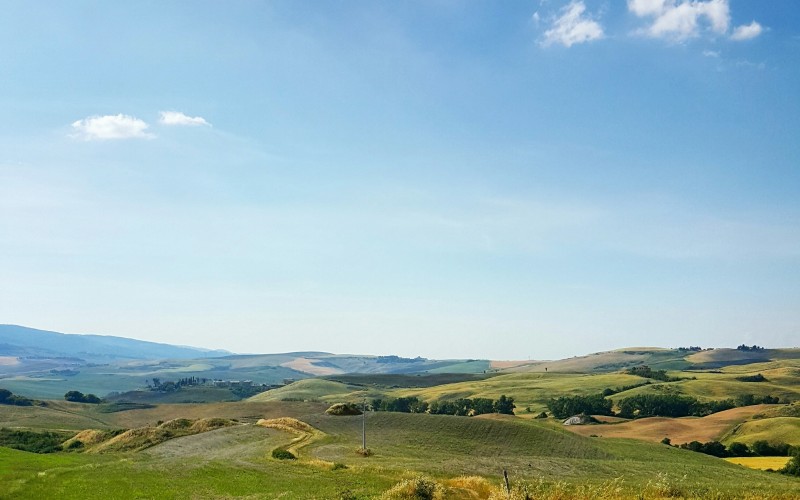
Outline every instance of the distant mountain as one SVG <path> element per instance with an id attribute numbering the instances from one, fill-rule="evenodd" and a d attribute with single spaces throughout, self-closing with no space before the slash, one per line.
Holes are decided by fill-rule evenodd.
<path id="1" fill-rule="evenodd" d="M 209 358 L 230 355 L 230 352 L 221 350 L 211 350 L 144 341 L 112 336 L 81 334 L 67 334 L 30 328 L 22 326 L 0 324 L 0 356 L 70 357 L 87 360 L 132 359 L 186 359 Z"/>

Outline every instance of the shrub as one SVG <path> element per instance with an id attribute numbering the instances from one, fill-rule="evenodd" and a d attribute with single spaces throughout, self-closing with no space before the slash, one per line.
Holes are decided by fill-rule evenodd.
<path id="1" fill-rule="evenodd" d="M 358 448 L 356 451 L 357 454 L 366 457 L 372 456 L 373 454 L 372 450 L 368 448 Z"/>
<path id="2" fill-rule="evenodd" d="M 282 448 L 277 448 L 272 451 L 272 457 L 279 460 L 292 460 L 297 459 L 295 455 L 287 450 Z"/>
<path id="3" fill-rule="evenodd" d="M 348 467 L 346 464 L 338 462 L 334 462 L 332 466 L 332 470 L 339 470 L 348 469 Z"/>
<path id="4" fill-rule="evenodd" d="M 38 432 L 23 430 L 14 430 L 6 428 L 0 429 L 0 445 L 19 450 L 37 453 L 51 453 L 62 450 L 61 443 L 72 436 L 75 433 L 50 432 L 52 431 Z"/>
<path id="5" fill-rule="evenodd" d="M 790 475 L 796 476 L 800 476 L 800 451 L 796 451 L 792 459 L 787 463 L 785 467 L 779 470 L 780 473 Z"/>

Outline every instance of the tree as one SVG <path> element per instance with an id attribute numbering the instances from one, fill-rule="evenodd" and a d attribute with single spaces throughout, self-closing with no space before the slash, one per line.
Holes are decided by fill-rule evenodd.
<path id="1" fill-rule="evenodd" d="M 68 401 L 82 403 L 98 404 L 101 403 L 101 399 L 93 394 L 88 394 L 84 395 L 81 391 L 70 391 L 65 394 L 64 399 Z"/>
<path id="2" fill-rule="evenodd" d="M 745 457 L 751 454 L 749 447 L 745 444 L 740 442 L 735 442 L 730 445 L 728 449 L 730 456 L 737 457 Z"/>
<path id="3" fill-rule="evenodd" d="M 64 396 L 64 400 L 72 402 L 84 402 L 85 395 L 81 391 L 68 391 Z"/>
<path id="4" fill-rule="evenodd" d="M 86 403 L 93 404 L 97 404 L 101 403 L 101 399 L 97 396 L 93 394 L 88 394 L 84 396 L 84 398 L 83 402 Z"/>
<path id="5" fill-rule="evenodd" d="M 515 407 L 513 397 L 506 397 L 505 395 L 501 395 L 495 404 L 495 409 L 496 413 L 513 415 Z"/>
<path id="6" fill-rule="evenodd" d="M 601 394 L 588 396 L 567 396 L 551 399 L 548 403 L 548 407 L 553 415 L 557 418 L 564 419 L 577 414 L 598 415 L 612 415 L 612 401 L 606 398 Z"/>

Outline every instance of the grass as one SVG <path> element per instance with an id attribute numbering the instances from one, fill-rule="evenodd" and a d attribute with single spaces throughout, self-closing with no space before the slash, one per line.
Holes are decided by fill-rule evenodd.
<path id="1" fill-rule="evenodd" d="M 794 445 L 800 445 L 800 418 L 794 417 L 775 417 L 771 418 L 754 420 L 745 422 L 733 429 L 723 437 L 722 442 L 728 444 L 735 442 L 741 442 L 750 445 L 756 441 L 761 440 L 765 440 L 771 442 L 782 442 Z"/>
<path id="2" fill-rule="evenodd" d="M 376 496 L 394 483 L 398 477 L 359 470 L 334 470 L 286 461 L 260 459 L 243 463 L 217 460 L 188 462 L 179 457 L 165 458 L 148 455 L 136 455 L 122 460 L 105 456 L 79 455 L 42 456 L 0 448 L 0 496 L 11 498 L 61 498 L 65 499 L 154 498 L 172 499 L 187 498 L 226 498 L 239 497 L 329 499 L 339 498 L 342 491 L 349 490 L 360 496 Z"/>
<path id="3" fill-rule="evenodd" d="M 251 397 L 248 401 L 260 402 L 290 400 L 309 401 L 324 401 L 329 402 L 352 401 L 363 398 L 366 393 L 365 387 L 354 386 L 339 382 L 322 379 L 305 379 L 280 388 L 274 389 Z"/>
<path id="4" fill-rule="evenodd" d="M 619 373 L 597 374 L 534 373 L 515 373 L 500 375 L 482 380 L 454 383 L 419 389 L 399 389 L 393 392 L 392 396 L 416 396 L 424 400 L 456 399 L 461 397 L 472 398 L 478 397 L 496 399 L 503 394 L 514 397 L 518 412 L 529 405 L 535 414 L 546 409 L 546 402 L 553 397 L 568 395 L 583 395 L 596 394 L 607 388 L 613 388 L 641 383 L 641 377 Z"/>

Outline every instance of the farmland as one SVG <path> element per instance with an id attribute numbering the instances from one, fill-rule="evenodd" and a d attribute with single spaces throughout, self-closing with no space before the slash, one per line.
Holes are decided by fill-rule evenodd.
<path id="1" fill-rule="evenodd" d="M 786 463 L 789 457 L 748 457 L 726 460 L 660 443 L 666 437 L 675 445 L 692 441 L 754 444 L 758 440 L 798 445 L 798 404 L 749 404 L 699 417 L 622 418 L 602 415 L 599 424 L 565 426 L 551 416 L 539 418 L 552 397 L 595 395 L 605 390 L 612 403 L 635 394 L 675 394 L 715 400 L 778 395 L 782 401 L 800 400 L 795 351 L 774 351 L 769 358 L 743 359 L 736 352 L 726 354 L 736 364 L 720 366 L 726 353 L 698 358 L 673 350 L 645 350 L 640 347 L 548 364 L 552 367 L 589 367 L 587 372 L 540 370 L 526 362 L 476 373 L 439 373 L 439 366 L 422 373 L 325 373 L 318 378 L 306 373 L 301 379 L 242 400 L 217 396 L 215 387 L 191 387 L 172 393 L 138 391 L 97 405 L 51 399 L 29 406 L 0 405 L 0 428 L 63 433 L 65 451 L 40 455 L 0 446 L 0 491 L 11 497 L 105 498 L 123 490 L 128 497 L 197 498 L 243 497 L 276 498 L 378 498 L 396 485 L 431 480 L 446 498 L 486 498 L 501 491 L 502 470 L 508 471 L 512 487 L 538 491 L 541 498 L 657 498 L 672 497 L 699 498 L 794 498 L 800 495 L 800 480 L 764 470 Z M 473 417 L 380 411 L 361 416 L 332 416 L 324 412 L 332 403 L 359 403 L 376 398 L 414 398 L 427 402 L 445 402 L 465 398 L 496 399 L 503 394 L 515 398 L 516 415 L 485 414 Z M 648 379 L 626 372 L 629 362 L 647 358 L 669 368 L 663 380 Z M 256 370 L 263 357 L 254 356 L 235 360 L 239 369 Z M 357 454 L 365 421 L 369 457 Z M 287 449 L 297 460 L 278 460 L 271 456 L 274 449 Z M 715 363 L 714 369 L 696 370 L 699 363 Z M 299 359 L 288 355 L 274 360 L 284 363 Z M 320 359 L 318 354 L 303 353 L 303 359 Z"/>

